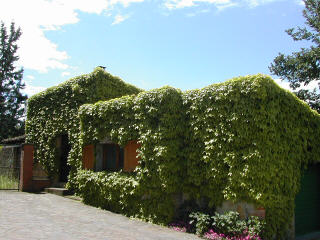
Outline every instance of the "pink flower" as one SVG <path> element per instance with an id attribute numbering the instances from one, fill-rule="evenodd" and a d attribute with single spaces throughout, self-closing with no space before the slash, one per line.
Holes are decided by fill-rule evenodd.
<path id="1" fill-rule="evenodd" d="M 169 224 L 169 228 L 170 228 L 176 231 L 183 232 L 187 232 L 187 227 L 185 223 L 183 222 L 176 222 L 178 223 L 173 223 Z"/>
<path id="2" fill-rule="evenodd" d="M 229 237 L 223 234 L 220 234 L 215 232 L 211 229 L 206 233 L 205 232 L 204 236 L 206 239 L 215 240 L 263 240 L 258 236 L 256 235 L 252 236 L 247 232 L 249 231 L 244 231 L 244 233 L 240 236 Z"/>

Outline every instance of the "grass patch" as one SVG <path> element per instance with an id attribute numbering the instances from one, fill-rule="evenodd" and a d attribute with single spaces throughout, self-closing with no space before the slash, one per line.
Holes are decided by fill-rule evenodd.
<path id="1" fill-rule="evenodd" d="M 18 189 L 19 185 L 19 179 L 16 177 L 12 175 L 14 174 L 7 175 L 1 174 L 0 177 L 0 189 Z"/>

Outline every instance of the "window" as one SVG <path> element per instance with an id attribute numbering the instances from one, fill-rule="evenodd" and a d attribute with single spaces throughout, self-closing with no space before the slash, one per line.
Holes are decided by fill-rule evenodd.
<path id="1" fill-rule="evenodd" d="M 137 149 L 141 146 L 135 141 L 130 141 L 123 149 L 117 144 L 111 142 L 103 143 L 96 144 L 95 149 L 95 162 L 94 166 L 95 171 L 118 171 L 121 169 L 126 172 L 132 172 L 138 164 Z M 83 164 L 86 166 L 87 164 Z"/>
<path id="2" fill-rule="evenodd" d="M 100 143 L 96 145 L 96 157 L 95 170 L 98 171 L 105 171 L 103 170 L 112 171 L 117 171 L 123 168 L 124 158 L 124 149 L 119 146 L 118 144 L 112 143 Z"/>

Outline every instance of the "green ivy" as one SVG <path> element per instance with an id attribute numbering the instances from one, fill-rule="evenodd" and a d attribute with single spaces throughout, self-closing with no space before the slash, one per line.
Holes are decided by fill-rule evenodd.
<path id="1" fill-rule="evenodd" d="M 191 212 L 189 216 L 190 219 L 189 224 L 195 228 L 195 231 L 197 235 L 203 236 L 204 233 L 208 231 L 212 224 L 212 218 L 210 215 L 200 212 Z"/>
<path id="2" fill-rule="evenodd" d="M 64 132 L 68 132 L 73 146 L 68 160 L 74 170 L 69 177 L 69 187 L 73 188 L 90 204 L 155 222 L 168 223 L 174 218 L 177 207 L 177 199 L 185 198 L 197 200 L 205 198 L 211 206 L 219 206 L 224 200 L 243 201 L 266 207 L 266 239 L 276 236 L 278 240 L 283 238 L 294 214 L 294 199 L 299 190 L 302 170 L 319 156 L 320 147 L 317 139 L 319 135 L 320 123 L 319 115 L 288 91 L 280 88 L 271 78 L 264 75 L 256 75 L 236 78 L 223 83 L 212 85 L 202 89 L 184 92 L 168 87 L 142 92 L 131 86 L 124 91 L 111 94 L 94 86 L 94 81 L 84 85 L 85 80 L 73 80 L 30 99 L 27 124 L 28 141 L 36 144 L 37 158 L 50 169 L 55 167 L 54 140 L 56 136 Z M 97 172 L 81 170 L 81 155 L 83 146 L 96 143 L 107 138 L 123 146 L 130 140 L 137 140 L 142 145 L 139 149 L 139 165 L 133 174 Z M 97 69 L 103 76 L 108 75 L 103 70 Z M 47 123 L 47 119 L 58 119 Z M 87 76 L 79 79 L 92 79 Z M 121 97 L 133 93 L 138 94 Z M 112 91 L 117 91 L 115 86 Z"/>
<path id="3" fill-rule="evenodd" d="M 244 201 L 266 207 L 267 235 L 268 240 L 275 234 L 279 240 L 284 235 L 291 222 L 294 212 L 294 200 L 300 186 L 301 170 L 311 162 L 318 160 L 320 150 L 318 139 L 320 119 L 318 114 L 288 91 L 282 89 L 270 78 L 263 75 L 251 76 L 236 78 L 221 84 L 212 85 L 201 90 L 190 91 L 184 94 L 184 101 L 187 107 L 188 121 L 188 148 L 186 152 L 188 179 L 193 187 L 192 191 L 196 194 L 209 197 L 214 205 L 219 205 L 222 200 Z"/>
<path id="4" fill-rule="evenodd" d="M 267 237 L 275 235 L 279 238 L 283 237 L 294 213 L 294 199 L 300 187 L 300 171 L 319 156 L 319 144 L 316 139 L 320 122 L 319 115 L 289 92 L 282 89 L 269 77 L 261 75 L 236 78 L 221 84 L 215 84 L 202 89 L 184 92 L 168 87 L 140 93 L 136 96 L 126 97 L 84 106 L 80 110 L 82 137 L 84 144 L 94 143 L 108 136 L 115 142 L 124 145 L 130 140 L 138 139 L 142 146 L 139 150 L 140 164 L 135 171 L 135 178 L 140 190 L 139 195 L 149 198 L 148 206 L 141 204 L 136 211 L 142 217 L 153 221 L 162 215 L 161 222 L 169 222 L 175 214 L 175 206 L 172 200 L 175 193 L 183 193 L 192 199 L 200 199 L 204 197 L 214 206 L 220 205 L 224 200 L 243 201 L 267 208 Z M 157 210 L 164 204 L 162 212 Z M 116 194 L 121 194 L 119 188 Z M 162 198 L 167 198 L 166 204 Z"/>
<path id="5" fill-rule="evenodd" d="M 137 192 L 138 190 L 137 188 L 138 184 L 134 177 L 127 174 L 117 172 L 113 173 L 100 172 L 96 173 L 89 171 L 80 170 L 77 175 L 76 178 L 78 185 L 78 191 L 83 197 L 83 201 L 88 204 L 121 213 L 126 213 L 127 216 L 133 216 L 137 211 L 139 201 Z"/>
<path id="6" fill-rule="evenodd" d="M 93 172 L 90 170 L 79 170 L 75 179 L 77 183 L 77 193 L 83 197 L 83 201 L 88 204 L 115 212 L 123 214 L 127 216 L 143 219 L 154 222 L 161 223 L 166 223 L 172 216 L 169 214 L 175 210 L 168 211 L 167 208 L 172 200 L 158 190 L 157 194 L 147 196 L 135 177 L 131 174 L 120 172 Z"/>
<path id="7" fill-rule="evenodd" d="M 264 229 L 265 225 L 265 221 L 260 219 L 256 216 L 250 216 L 246 219 L 240 219 L 240 214 L 237 212 L 230 211 L 223 214 L 216 213 L 212 218 L 213 222 L 212 226 L 215 230 L 216 232 L 221 233 L 230 237 L 234 237 L 243 235 L 243 233 L 247 230 L 251 237 L 252 236 L 262 236 Z M 257 238 L 253 238 L 251 239 L 255 239 Z"/>
<path id="8" fill-rule="evenodd" d="M 141 147 L 139 150 L 140 164 L 137 168 L 135 178 L 138 183 L 140 191 L 140 202 L 145 203 L 137 205 L 135 216 L 159 223 L 167 223 L 174 215 L 175 207 L 172 195 L 180 191 L 181 184 L 185 176 L 185 171 L 181 170 L 182 165 L 180 161 L 183 156 L 182 147 L 183 149 L 184 139 L 185 120 L 181 114 L 183 107 L 182 95 L 180 91 L 170 87 L 163 87 L 163 88 L 140 93 L 136 96 L 128 96 L 103 102 L 101 101 L 91 105 L 89 104 L 82 106 L 79 111 L 81 123 L 81 142 L 85 145 L 95 143 L 107 137 L 113 141 L 123 146 L 127 144 L 129 140 L 139 140 Z M 103 207 L 103 201 L 113 204 L 118 203 L 100 199 Z M 115 193 L 121 194 L 122 190 L 118 189 Z M 87 192 L 80 191 L 81 196 Z"/>
<path id="9" fill-rule="evenodd" d="M 79 144 L 80 122 L 78 116 L 78 111 L 80 106 L 86 103 L 93 103 L 98 101 L 111 99 L 125 95 L 136 94 L 142 91 L 131 85 L 127 84 L 120 79 L 106 72 L 98 66 L 92 73 L 73 78 L 55 87 L 49 88 L 47 90 L 37 94 L 28 99 L 28 104 L 26 126 L 26 133 L 27 135 L 26 142 L 34 144 L 35 148 L 35 159 L 40 162 L 47 172 L 52 176 L 58 173 L 58 164 L 56 144 L 57 137 L 62 135 L 67 134 L 72 148 L 69 155 L 69 162 L 73 168 L 73 173 L 76 168 L 81 152 L 81 148 L 79 151 Z"/>

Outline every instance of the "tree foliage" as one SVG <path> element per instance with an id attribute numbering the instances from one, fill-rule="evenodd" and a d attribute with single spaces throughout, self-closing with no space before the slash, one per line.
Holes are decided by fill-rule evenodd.
<path id="1" fill-rule="evenodd" d="M 18 49 L 17 42 L 21 35 L 21 28 L 16 28 L 14 22 L 11 23 L 9 33 L 6 28 L 5 24 L 1 21 L 0 32 L 0 121 L 1 125 L 0 132 L 0 140 L 10 137 L 18 136 L 24 133 L 24 122 L 23 117 L 25 104 L 27 97 L 20 92 L 24 88 L 24 84 L 22 82 L 23 72 L 23 68 L 17 69 L 15 64 L 19 59 L 17 52 Z"/>
<path id="2" fill-rule="evenodd" d="M 320 68 L 320 0 L 304 0 L 305 8 L 303 11 L 303 15 L 306 20 L 305 27 L 292 28 L 285 31 L 293 38 L 294 41 L 307 41 L 311 44 L 309 48 L 302 48 L 300 51 L 287 55 L 280 53 L 274 60 L 269 68 L 271 72 L 284 80 L 289 80 L 291 89 L 296 90 L 295 94 L 301 99 L 305 101 L 314 109 L 320 112 L 320 101 L 319 88 L 311 91 L 302 88 L 310 83 L 310 82 L 315 81 L 319 82 Z"/>

